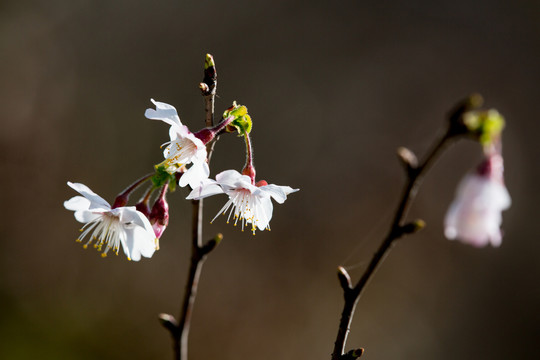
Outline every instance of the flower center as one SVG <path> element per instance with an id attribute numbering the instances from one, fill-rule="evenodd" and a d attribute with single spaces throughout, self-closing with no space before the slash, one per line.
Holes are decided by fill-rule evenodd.
<path id="1" fill-rule="evenodd" d="M 110 213 L 105 213 L 93 221 L 89 222 L 81 229 L 82 233 L 80 237 L 76 240 L 81 243 L 87 235 L 90 235 L 89 240 L 82 246 L 86 249 L 90 243 L 95 240 L 94 246 L 99 252 L 103 251 L 101 255 L 102 257 L 106 257 L 109 250 L 111 249 L 118 255 L 121 239 L 127 237 L 118 217 Z"/>
<path id="2" fill-rule="evenodd" d="M 196 154 L 197 148 L 196 144 L 192 140 L 185 138 L 181 138 L 183 139 L 178 139 L 172 142 L 167 149 L 166 160 L 162 164 L 167 168 L 179 168 L 183 166 L 192 162 L 192 157 Z"/>
<path id="3" fill-rule="evenodd" d="M 229 213 L 227 219 L 228 224 L 232 214 L 234 218 L 235 227 L 240 219 L 243 232 L 245 224 L 251 224 L 251 229 L 254 235 L 257 228 L 257 224 L 259 223 L 261 214 L 264 218 L 264 212 L 260 207 L 260 200 L 247 189 L 240 188 L 229 194 L 230 198 L 229 200 L 213 219 L 212 222 L 218 217 L 221 212 L 224 216 L 229 209 Z"/>

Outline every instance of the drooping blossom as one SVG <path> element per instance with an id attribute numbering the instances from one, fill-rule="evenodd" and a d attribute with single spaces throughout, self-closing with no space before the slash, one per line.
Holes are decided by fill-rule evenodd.
<path id="1" fill-rule="evenodd" d="M 117 256 L 121 246 L 128 260 L 139 261 L 142 256 L 150 258 L 156 250 L 156 237 L 151 224 L 144 214 L 136 210 L 134 206 L 111 208 L 110 204 L 83 184 L 68 182 L 68 185 L 82 195 L 74 197 L 63 203 L 66 209 L 74 211 L 74 215 L 77 221 L 85 224 L 81 230 L 81 236 L 77 239 L 80 243 L 87 238 L 84 248 L 93 242 L 96 249 L 101 252 L 104 258 L 111 249 Z"/>
<path id="2" fill-rule="evenodd" d="M 271 198 L 281 204 L 286 200 L 288 194 L 299 191 L 288 186 L 269 185 L 264 181 L 253 184 L 250 176 L 243 175 L 234 170 L 227 170 L 216 175 L 216 180 L 206 179 L 199 187 L 194 189 L 186 199 L 200 199 L 225 192 L 230 198 L 214 218 L 212 222 L 222 213 L 224 215 L 228 212 L 227 223 L 233 217 L 235 226 L 239 221 L 243 231 L 245 224 L 251 224 L 251 229 L 254 235 L 257 228 L 262 231 L 266 229 L 270 229 L 269 223 L 272 217 L 273 207 Z"/>
<path id="3" fill-rule="evenodd" d="M 480 247 L 490 244 L 496 247 L 500 246 L 503 237 L 500 228 L 502 221 L 501 211 L 509 208 L 511 204 L 511 199 L 503 180 L 503 160 L 500 154 L 492 154 L 487 157 L 474 172 L 466 175 L 459 184 L 455 198 L 446 215 L 444 223 L 445 229 L 445 235 L 449 240 L 457 239 L 465 243 Z"/>
<path id="4" fill-rule="evenodd" d="M 201 181 L 208 178 L 209 174 L 209 168 L 207 164 L 207 152 L 205 144 L 191 132 L 186 126 L 182 124 L 175 108 L 171 105 L 150 99 L 157 109 L 147 109 L 145 115 L 148 119 L 159 120 L 163 121 L 171 126 L 169 131 L 170 139 L 164 151 L 165 160 L 161 163 L 170 174 L 177 172 L 184 172 L 179 181 L 179 186 L 183 187 L 189 184 L 193 188 L 199 185 Z"/>

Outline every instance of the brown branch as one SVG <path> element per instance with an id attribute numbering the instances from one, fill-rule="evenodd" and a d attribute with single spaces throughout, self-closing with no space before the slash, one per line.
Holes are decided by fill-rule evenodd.
<path id="1" fill-rule="evenodd" d="M 360 296 L 363 290 L 380 263 L 384 260 L 387 252 L 392 246 L 394 241 L 407 234 L 413 233 L 421 229 L 424 225 L 423 221 L 419 220 L 405 225 L 403 224 L 408 210 L 415 197 L 424 175 L 434 162 L 443 149 L 448 145 L 452 135 L 449 130 L 437 141 L 432 149 L 421 164 L 417 165 L 416 156 L 409 150 L 402 148 L 398 149 L 398 155 L 404 164 L 407 172 L 407 182 L 404 188 L 401 199 L 395 213 L 389 232 L 376 252 L 361 278 L 353 288 L 351 285 L 350 277 L 343 267 L 339 267 L 338 275 L 344 294 L 345 303 L 343 308 L 334 349 L 332 355 L 332 360 L 342 360 L 350 358 L 350 354 L 344 355 L 346 342 L 354 312 Z"/>
<path id="2" fill-rule="evenodd" d="M 193 213 L 192 220 L 192 249 L 190 267 L 182 306 L 179 317 L 180 321 L 177 323 L 173 316 L 166 314 L 161 314 L 160 317 L 162 324 L 171 333 L 173 340 L 174 360 L 188 360 L 188 343 L 190 326 L 202 268 L 208 254 L 218 245 L 222 238 L 222 234 L 217 234 L 214 238 L 203 244 L 202 240 L 203 226 L 202 228 L 203 208 L 203 200 L 192 200 Z M 205 100 L 205 123 L 206 127 L 212 127 L 214 119 L 214 102 L 217 84 L 217 74 L 213 58 L 210 54 L 206 54 L 204 78 L 199 87 Z M 207 144 L 208 158 L 209 163 L 212 154 L 215 140 Z"/>

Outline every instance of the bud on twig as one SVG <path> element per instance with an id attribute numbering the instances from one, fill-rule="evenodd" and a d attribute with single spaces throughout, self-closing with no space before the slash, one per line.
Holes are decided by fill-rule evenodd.
<path id="1" fill-rule="evenodd" d="M 341 356 L 341 360 L 353 360 L 357 359 L 363 355 L 364 349 L 362 348 L 358 349 L 356 349 L 352 350 Z"/>
<path id="2" fill-rule="evenodd" d="M 346 271 L 344 267 L 340 266 L 338 268 L 338 278 L 340 282 L 340 284 L 344 291 L 347 291 L 352 289 L 352 284 L 351 279 L 347 271 Z"/>
<path id="3" fill-rule="evenodd" d="M 462 115 L 467 112 L 473 110 L 480 108 L 483 104 L 484 101 L 482 95 L 475 93 L 464 99 L 455 105 L 453 109 L 449 112 L 449 119 L 451 123 L 459 122 Z"/>
<path id="4" fill-rule="evenodd" d="M 174 334 L 179 331 L 178 330 L 178 324 L 176 320 L 172 315 L 164 313 L 162 313 L 158 315 L 159 320 L 162 326 L 163 326 L 173 334 Z"/>
<path id="5" fill-rule="evenodd" d="M 206 96 L 215 94 L 217 81 L 217 73 L 214 60 L 212 55 L 206 53 L 205 61 L 203 82 L 198 85 L 201 90 L 203 95 Z"/>
<path id="6" fill-rule="evenodd" d="M 207 242 L 201 249 L 202 254 L 205 255 L 209 253 L 217 247 L 222 240 L 223 239 L 223 235 L 221 233 L 217 233 L 215 237 Z"/>
<path id="7" fill-rule="evenodd" d="M 418 167 L 418 160 L 416 156 L 412 151 L 405 147 L 400 147 L 397 149 L 397 153 L 398 157 L 404 166 L 407 171 L 408 172 L 410 172 Z"/>
<path id="8" fill-rule="evenodd" d="M 401 227 L 401 234 L 403 235 L 412 234 L 417 232 L 424 228 L 426 224 L 423 220 L 419 219 L 416 220 Z"/>

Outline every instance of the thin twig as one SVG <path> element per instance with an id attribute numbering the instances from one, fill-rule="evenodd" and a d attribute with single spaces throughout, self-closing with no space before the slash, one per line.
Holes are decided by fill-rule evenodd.
<path id="1" fill-rule="evenodd" d="M 392 247 L 394 241 L 403 236 L 409 234 L 422 227 L 419 222 L 417 227 L 415 224 L 404 224 L 404 222 L 407 212 L 415 197 L 424 175 L 434 162 L 452 137 L 450 130 L 441 137 L 437 141 L 422 163 L 418 167 L 415 163 L 415 157 L 405 151 L 400 151 L 407 153 L 407 156 L 400 155 L 402 161 L 407 161 L 407 182 L 404 188 L 401 199 L 397 208 L 389 231 L 379 248 L 375 253 L 371 261 L 362 276 L 353 288 L 350 278 L 344 268 L 340 267 L 338 273 L 339 280 L 343 289 L 345 302 L 341 317 L 337 336 L 332 356 L 332 360 L 342 360 L 344 355 L 346 342 L 354 312 L 360 296 L 363 290 L 380 263 L 384 260 L 388 250 Z"/>
<path id="2" fill-rule="evenodd" d="M 196 299 L 199 281 L 203 265 L 209 252 L 213 250 L 223 237 L 220 233 L 203 245 L 202 237 L 203 229 L 202 225 L 203 211 L 203 200 L 192 200 L 193 213 L 192 220 L 192 249 L 189 274 L 179 319 L 181 320 L 177 323 L 172 316 L 164 314 L 160 315 L 161 322 L 171 333 L 173 338 L 174 360 L 188 360 L 188 345 L 189 333 L 194 304 Z M 205 100 L 205 123 L 206 127 L 212 127 L 214 116 L 214 101 L 216 92 L 217 80 L 217 74 L 214 62 L 212 56 L 207 53 L 205 61 L 204 81 L 199 85 Z M 207 144 L 208 158 L 209 163 L 215 140 Z"/>

